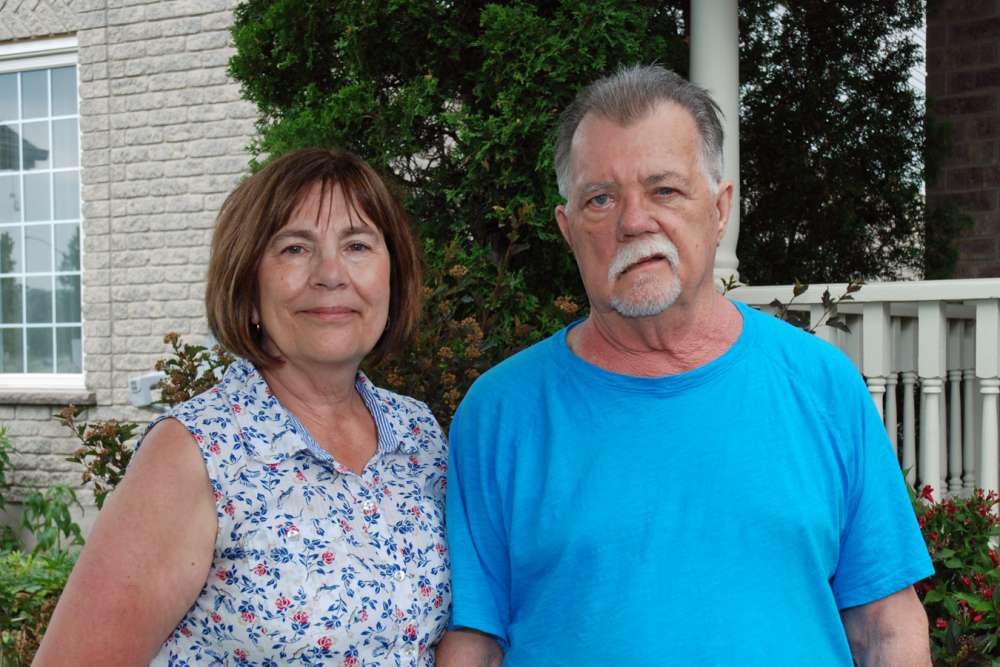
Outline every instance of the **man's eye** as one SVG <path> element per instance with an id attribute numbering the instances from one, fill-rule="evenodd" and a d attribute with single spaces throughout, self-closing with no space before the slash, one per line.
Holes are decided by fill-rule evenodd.
<path id="1" fill-rule="evenodd" d="M 677 191 L 673 188 L 664 186 L 662 187 L 658 187 L 655 191 L 657 196 L 664 197 L 670 196 Z"/>
<path id="2" fill-rule="evenodd" d="M 598 194 L 591 198 L 588 202 L 590 204 L 598 207 L 602 207 L 607 206 L 611 201 L 611 197 L 607 194 Z"/>

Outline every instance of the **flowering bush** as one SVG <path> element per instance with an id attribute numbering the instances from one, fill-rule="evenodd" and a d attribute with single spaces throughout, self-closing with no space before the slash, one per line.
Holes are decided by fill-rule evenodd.
<path id="1" fill-rule="evenodd" d="M 1000 498 L 995 491 L 976 490 L 969 498 L 949 498 L 935 503 L 931 486 L 925 486 L 918 492 L 913 494 L 914 508 L 935 567 L 935 574 L 915 585 L 929 617 L 932 653 L 935 666 L 950 667 L 996 664 L 1000 657 L 1000 557 L 990 538 L 1000 534 L 1000 518 L 996 513 Z"/>

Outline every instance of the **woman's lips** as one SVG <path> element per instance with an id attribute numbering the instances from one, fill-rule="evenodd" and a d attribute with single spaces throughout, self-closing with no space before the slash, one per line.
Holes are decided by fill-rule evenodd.
<path id="1" fill-rule="evenodd" d="M 348 307 L 334 306 L 329 307 L 319 307 L 300 310 L 300 312 L 308 316 L 316 317 L 320 319 L 333 320 L 343 319 L 357 314 L 356 310 Z"/>

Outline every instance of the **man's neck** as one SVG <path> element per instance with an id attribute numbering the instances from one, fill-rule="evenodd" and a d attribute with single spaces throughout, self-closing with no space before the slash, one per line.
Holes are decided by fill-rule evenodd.
<path id="1" fill-rule="evenodd" d="M 643 377 L 658 377 L 674 375 L 701 367 L 724 354 L 738 340 L 744 322 L 737 308 L 725 298 L 714 292 L 706 298 L 687 304 L 678 302 L 659 315 L 641 318 L 625 318 L 614 312 L 592 312 L 586 321 L 571 331 L 567 340 L 571 349 L 577 356 L 605 370 L 619 374 Z"/>

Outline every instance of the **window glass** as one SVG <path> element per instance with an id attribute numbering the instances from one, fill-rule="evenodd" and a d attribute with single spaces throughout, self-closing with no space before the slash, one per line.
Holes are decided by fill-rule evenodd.
<path id="1" fill-rule="evenodd" d="M 0 74 L 0 374 L 42 373 L 79 374 L 83 370 L 81 246 L 80 153 L 77 69 L 73 64 L 43 68 L 29 56 L 14 64 L 13 70 Z M 11 69 L 12 60 L 4 60 L 5 69 Z"/>

